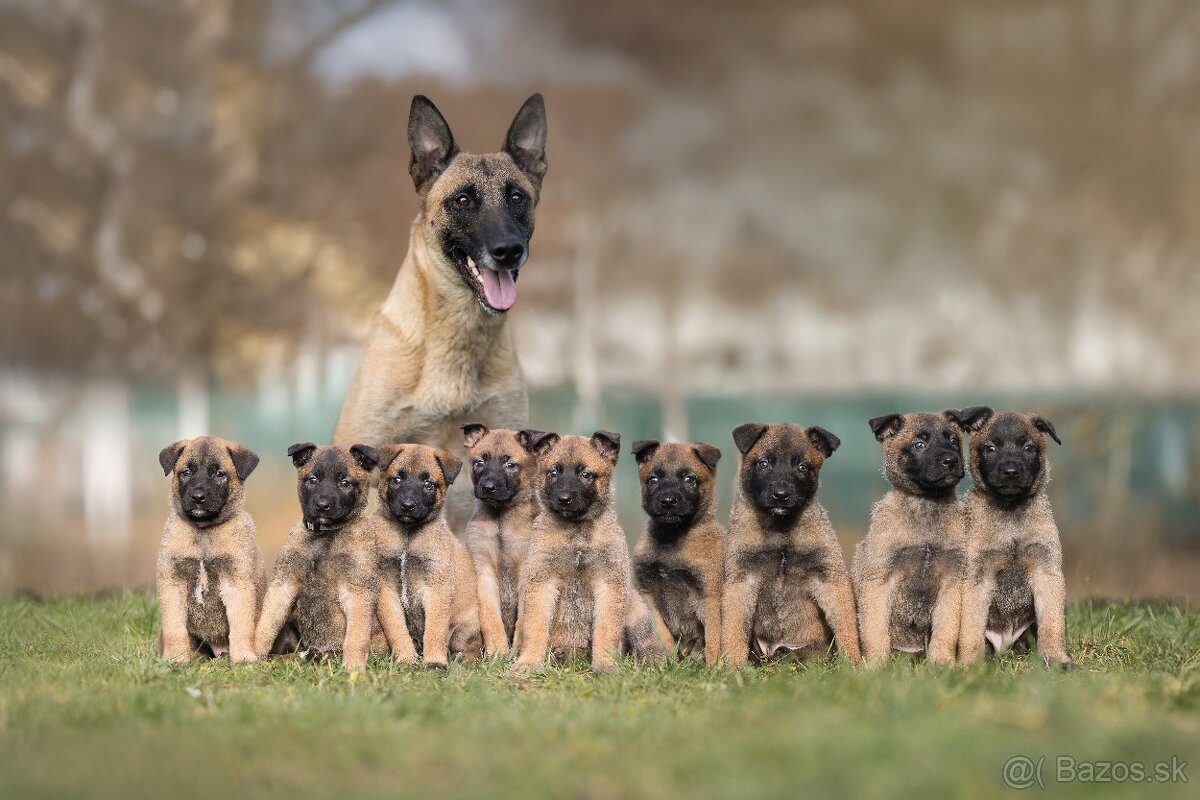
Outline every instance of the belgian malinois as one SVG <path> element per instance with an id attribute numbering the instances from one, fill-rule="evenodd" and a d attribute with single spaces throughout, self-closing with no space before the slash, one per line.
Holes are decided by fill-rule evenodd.
<path id="1" fill-rule="evenodd" d="M 506 315 L 515 302 L 517 277 L 528 256 L 536 206 L 545 172 L 546 119 L 542 95 L 535 94 L 517 111 L 500 152 L 481 156 L 461 152 L 443 116 L 424 95 L 413 98 L 408 129 L 411 152 L 410 172 L 421 203 L 411 229 L 409 250 L 390 292 L 372 322 L 358 373 L 345 400 L 332 438 L 336 444 L 408 442 L 426 444 L 466 458 L 460 425 L 477 421 L 494 428 L 520 429 L 527 424 L 528 406 L 526 390 Z M 473 503 L 465 481 L 451 492 L 446 510 L 456 531 L 466 521 Z"/>
<path id="2" fill-rule="evenodd" d="M 1039 415 L 1008 412 L 995 413 L 985 407 L 970 425 L 970 467 L 974 483 L 964 498 L 967 534 L 967 570 L 958 658 L 963 664 L 973 661 L 985 644 L 998 654 L 1010 648 L 1026 652 L 1025 636 L 1032 633 L 1045 665 L 1065 669 L 1073 665 L 1065 644 L 1065 582 L 1062 566 L 1062 547 L 1046 488 L 1049 481 L 1049 466 L 1046 454 L 1047 438 L 1062 444 L 1052 423 Z"/>

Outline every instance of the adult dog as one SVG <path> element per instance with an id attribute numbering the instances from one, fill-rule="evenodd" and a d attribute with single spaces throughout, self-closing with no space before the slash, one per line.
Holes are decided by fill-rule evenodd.
<path id="1" fill-rule="evenodd" d="M 546 121 L 543 98 L 537 93 L 524 103 L 510 126 L 501 152 L 477 156 L 460 151 L 443 116 L 424 95 L 413 98 L 408 130 L 411 153 L 410 172 L 421 203 L 411 229 L 409 250 L 391 291 L 373 319 L 361 363 L 334 430 L 334 443 L 421 443 L 466 457 L 460 425 L 477 421 L 494 428 L 522 429 L 528 425 L 528 399 L 506 313 L 515 304 L 517 273 L 527 259 L 536 206 L 545 172 Z M 470 488 L 465 481 L 448 497 L 447 512 L 456 529 L 466 522 L 472 505 Z"/>

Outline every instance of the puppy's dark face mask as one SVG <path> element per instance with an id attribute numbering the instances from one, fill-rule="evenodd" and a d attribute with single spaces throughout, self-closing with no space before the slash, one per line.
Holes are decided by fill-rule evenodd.
<path id="1" fill-rule="evenodd" d="M 718 449 L 705 443 L 687 444 L 677 443 L 663 444 L 655 440 L 641 440 L 634 443 L 632 451 L 637 462 L 642 492 L 642 507 L 655 524 L 654 530 L 660 532 L 666 529 L 686 527 L 711 508 L 712 500 L 711 487 L 721 453 Z"/>
<path id="2" fill-rule="evenodd" d="M 228 518 L 232 512 L 230 506 L 239 505 L 242 496 L 241 485 L 258 464 L 258 456 L 240 445 L 213 437 L 199 437 L 195 439 L 177 442 L 163 449 L 158 457 L 165 474 L 174 474 L 174 485 L 179 512 L 196 526 L 202 528 L 217 524 Z"/>
<path id="3" fill-rule="evenodd" d="M 595 517 L 607 504 L 611 496 L 611 474 L 619 456 L 620 435 L 598 430 L 590 439 L 579 436 L 560 437 L 558 434 L 527 430 L 519 434 L 522 440 L 537 457 L 537 465 L 542 474 L 539 490 L 544 509 L 564 520 L 572 521 Z"/>
<path id="4" fill-rule="evenodd" d="M 933 497 L 950 496 L 965 474 L 961 445 L 964 426 L 958 410 L 949 410 L 939 414 L 933 413 L 891 414 L 871 419 L 869 423 L 877 439 L 883 445 L 885 474 L 892 486 L 910 494 Z"/>
<path id="5" fill-rule="evenodd" d="M 763 519 L 771 525 L 790 525 L 815 494 L 819 484 L 819 471 L 825 460 L 841 443 L 837 437 L 819 427 L 803 428 L 793 424 L 767 425 L 752 423 L 734 429 L 734 441 L 743 455 L 740 474 L 741 489 Z"/>
<path id="6" fill-rule="evenodd" d="M 292 446 L 288 452 L 298 470 L 298 491 L 305 527 L 316 534 L 336 530 L 360 515 L 365 504 L 365 495 L 371 472 L 378 460 L 378 455 L 374 448 L 357 444 L 348 450 L 336 447 L 318 447 L 310 442 Z"/>
<path id="7" fill-rule="evenodd" d="M 1019 501 L 1034 495 L 1045 483 L 1046 459 L 1046 434 L 1059 441 L 1052 425 L 1039 417 L 1027 417 L 1013 413 L 1002 413 L 995 416 L 979 433 L 971 436 L 977 476 L 988 493 L 1006 501 Z"/>
<path id="8" fill-rule="evenodd" d="M 383 474 L 380 489 L 380 497 L 391 517 L 405 526 L 422 525 L 439 517 L 449 487 L 457 477 L 461 468 L 461 461 L 451 453 L 427 446 L 410 444 L 388 446 L 380 449 L 380 463 Z"/>
<path id="9" fill-rule="evenodd" d="M 519 439 L 519 434 L 506 430 L 492 431 L 482 424 L 470 423 L 462 427 L 465 445 L 468 449 L 472 483 L 476 499 L 495 509 L 502 509 L 528 497 L 525 482 L 530 471 L 535 465 L 535 460 Z"/>

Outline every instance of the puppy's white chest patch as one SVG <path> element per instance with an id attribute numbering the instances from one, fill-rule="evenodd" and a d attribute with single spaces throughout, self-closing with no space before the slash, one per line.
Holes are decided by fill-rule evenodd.
<path id="1" fill-rule="evenodd" d="M 400 579 L 401 601 L 403 606 L 408 607 L 409 603 L 408 585 L 406 571 L 406 566 L 407 552 L 403 552 L 400 557 Z"/>
<path id="2" fill-rule="evenodd" d="M 205 603 L 205 597 L 208 587 L 208 576 L 204 561 L 201 559 L 199 562 L 197 578 L 193 594 L 194 599 L 197 604 L 203 606 Z"/>

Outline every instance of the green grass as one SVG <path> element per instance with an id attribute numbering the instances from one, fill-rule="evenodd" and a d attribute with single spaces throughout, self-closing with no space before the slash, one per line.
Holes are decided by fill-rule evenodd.
<path id="1" fill-rule="evenodd" d="M 965 670 L 942 670 L 904 660 L 873 673 L 835 664 L 784 665 L 726 675 L 692 663 L 633 668 L 597 678 L 582 669 L 558 668 L 519 683 L 506 676 L 503 664 L 452 668 L 446 676 L 398 670 L 376 658 L 365 673 L 350 675 L 338 667 L 281 660 L 237 669 L 218 661 L 170 668 L 151 655 L 157 608 L 146 594 L 129 592 L 108 598 L 0 599 L 0 797 L 211 797 L 560 797 L 564 798 L 822 796 L 841 791 L 868 797 L 1013 795 L 1002 781 L 1002 766 L 1010 756 L 1046 757 L 1042 779 L 1055 794 L 1195 798 L 1200 779 L 1200 610 L 1170 606 L 1080 604 L 1069 611 L 1068 628 L 1077 671 L 1060 675 L 1013 656 Z M 1187 761 L 1188 784 L 1120 785 L 1056 784 L 1055 757 L 1097 761 Z"/>

